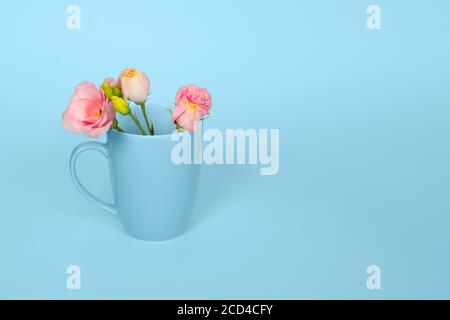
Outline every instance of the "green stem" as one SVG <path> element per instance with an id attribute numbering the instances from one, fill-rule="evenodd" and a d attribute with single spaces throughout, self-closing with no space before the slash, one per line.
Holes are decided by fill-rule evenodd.
<path id="1" fill-rule="evenodd" d="M 145 103 L 141 103 L 140 105 L 142 109 L 142 113 L 143 113 L 147 128 L 150 134 L 150 135 L 154 135 L 154 129 L 152 125 L 150 123 L 148 119 L 147 113 L 146 111 L 146 107 Z"/>
<path id="2" fill-rule="evenodd" d="M 115 126 L 112 127 L 112 128 L 118 131 L 119 132 L 120 132 L 124 133 L 125 131 L 117 125 Z"/>
<path id="3" fill-rule="evenodd" d="M 141 134 L 145 136 L 146 134 L 145 130 L 144 130 L 139 121 L 132 113 L 131 111 L 129 114 L 132 119 L 136 125 L 139 129 L 141 133 Z"/>

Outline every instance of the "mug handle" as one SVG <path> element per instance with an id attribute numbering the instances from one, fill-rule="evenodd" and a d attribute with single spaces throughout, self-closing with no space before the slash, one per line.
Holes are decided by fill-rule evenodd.
<path id="1" fill-rule="evenodd" d="M 76 163 L 78 158 L 83 152 L 91 150 L 96 151 L 100 153 L 108 159 L 109 159 L 109 155 L 108 150 L 105 144 L 97 142 L 86 142 L 77 146 L 73 151 L 70 160 L 70 172 L 72 181 L 77 190 L 87 199 L 101 208 L 105 209 L 105 210 L 114 215 L 118 215 L 115 205 L 106 202 L 93 195 L 92 193 L 88 191 L 80 181 L 76 169 Z"/>

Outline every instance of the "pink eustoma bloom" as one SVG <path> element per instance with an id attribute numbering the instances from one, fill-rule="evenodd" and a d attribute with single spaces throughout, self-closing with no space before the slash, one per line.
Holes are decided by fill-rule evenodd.
<path id="1" fill-rule="evenodd" d="M 62 117 L 63 128 L 71 132 L 80 133 L 95 138 L 108 131 L 114 122 L 115 116 L 115 110 L 112 104 L 106 97 L 101 89 L 99 89 L 93 84 L 89 82 L 81 82 L 75 89 L 68 106 Z"/>
<path id="2" fill-rule="evenodd" d="M 193 84 L 184 86 L 179 89 L 176 95 L 175 102 L 175 107 L 172 113 L 172 121 L 189 132 L 193 132 L 196 128 L 195 127 L 196 123 L 200 121 L 203 117 L 209 114 L 209 111 L 212 105 L 211 96 L 208 91 Z"/>

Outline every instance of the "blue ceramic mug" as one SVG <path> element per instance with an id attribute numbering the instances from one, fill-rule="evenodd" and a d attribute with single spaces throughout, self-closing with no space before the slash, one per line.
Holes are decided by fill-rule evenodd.
<path id="1" fill-rule="evenodd" d="M 112 130 L 107 133 L 107 143 L 93 142 L 82 143 L 74 149 L 70 161 L 70 170 L 73 183 L 82 195 L 95 204 L 109 212 L 119 217 L 128 234 L 138 239 L 150 241 L 159 241 L 172 239 L 182 234 L 189 225 L 197 190 L 200 166 L 187 164 L 177 165 L 173 163 L 171 157 L 172 149 L 178 142 L 172 141 L 171 136 L 174 126 L 170 122 L 170 114 L 152 106 L 149 111 L 155 126 L 156 136 L 144 136 L 137 134 L 133 124 L 120 120 L 120 124 L 128 133 L 122 133 Z M 98 151 L 108 159 L 114 200 L 114 204 L 106 202 L 96 197 L 85 188 L 77 176 L 76 163 L 79 155 L 88 150 Z"/>

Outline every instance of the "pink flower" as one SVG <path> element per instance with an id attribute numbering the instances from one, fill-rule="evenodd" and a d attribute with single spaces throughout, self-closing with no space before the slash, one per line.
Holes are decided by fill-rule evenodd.
<path id="1" fill-rule="evenodd" d="M 118 80 L 117 82 L 114 78 L 110 77 L 107 77 L 109 78 L 105 78 L 104 82 L 108 83 L 111 87 L 114 87 L 118 85 Z"/>
<path id="2" fill-rule="evenodd" d="M 150 90 L 150 82 L 148 78 L 145 73 L 135 68 L 129 68 L 122 71 L 119 78 L 118 82 L 123 94 L 124 98 L 132 101 L 138 104 L 145 103 L 149 94 Z"/>
<path id="3" fill-rule="evenodd" d="M 89 82 L 83 82 L 76 86 L 76 87 L 66 110 L 63 115 L 62 122 L 65 129 L 72 132 L 85 134 L 90 137 L 96 138 L 100 135 L 108 131 L 111 126 L 114 122 L 115 116 L 115 110 L 111 103 L 108 100 L 101 89 L 99 89 L 93 84 Z"/>
<path id="4" fill-rule="evenodd" d="M 182 128 L 191 132 L 195 131 L 195 123 L 201 120 L 205 116 L 209 114 L 209 111 L 212 105 L 211 96 L 209 92 L 205 89 L 192 84 L 180 88 L 176 94 L 175 103 L 175 107 L 172 114 L 172 121 Z"/>

